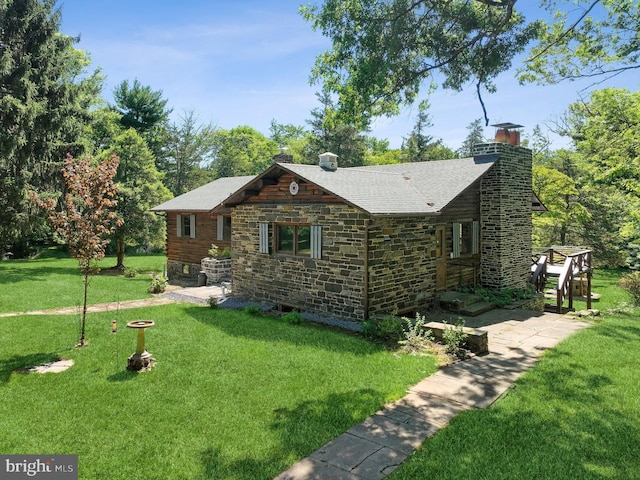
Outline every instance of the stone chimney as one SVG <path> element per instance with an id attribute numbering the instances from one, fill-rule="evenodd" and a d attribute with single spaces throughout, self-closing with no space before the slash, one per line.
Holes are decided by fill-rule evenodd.
<path id="1" fill-rule="evenodd" d="M 285 147 L 281 147 L 279 148 L 280 152 L 272 157 L 272 164 L 279 163 L 293 163 L 293 156 L 289 154 L 286 154 L 287 148 Z"/>
<path id="2" fill-rule="evenodd" d="M 330 171 L 336 171 L 338 167 L 338 163 L 337 160 L 338 156 L 330 152 L 327 152 L 319 155 L 319 166 L 325 170 Z"/>
<path id="3" fill-rule="evenodd" d="M 532 188 L 532 152 L 528 149 L 511 143 L 511 139 L 515 138 L 511 129 L 507 128 L 510 142 L 485 143 L 474 146 L 474 157 L 495 156 L 497 160 L 487 173 L 482 177 L 480 189 L 481 235 L 481 283 L 484 287 L 497 289 L 518 288 L 527 288 L 530 272 L 532 245 L 532 204 L 531 200 Z M 499 136 L 503 135 L 504 126 L 499 126 Z"/>

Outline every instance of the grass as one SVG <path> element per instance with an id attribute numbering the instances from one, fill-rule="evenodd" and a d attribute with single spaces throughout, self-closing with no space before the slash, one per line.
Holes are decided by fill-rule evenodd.
<path id="1" fill-rule="evenodd" d="M 256 317 L 240 311 L 215 310 L 187 304 L 118 311 L 118 334 L 110 334 L 110 324 L 116 313 L 89 314 L 87 329 L 88 347 L 70 350 L 77 338 L 77 319 L 73 316 L 30 316 L 1 318 L 0 352 L 0 453 L 49 453 L 78 454 L 80 479 L 269 479 L 368 416 L 384 404 L 404 395 L 407 387 L 435 371 L 435 361 L 429 357 L 398 355 L 366 341 L 360 337 L 309 325 L 292 325 L 274 317 Z M 147 348 L 158 361 L 152 371 L 136 374 L 125 370 L 127 356 L 135 349 L 135 331 L 125 328 L 126 320 L 153 319 L 156 323 L 146 334 Z M 73 359 L 76 365 L 60 374 L 18 374 L 15 370 L 60 357 Z"/>
<path id="2" fill-rule="evenodd" d="M 544 355 L 539 364 L 518 380 L 515 388 L 489 409 L 466 412 L 454 418 L 448 426 L 427 442 L 390 476 L 389 480 L 422 479 L 503 479 L 524 478 L 547 479 L 640 479 L 637 447 L 640 443 L 640 383 L 637 379 L 640 366 L 640 310 L 628 307 L 629 295 L 615 286 L 621 271 L 598 271 L 594 277 L 594 292 L 602 293 L 602 299 L 593 306 L 607 313 L 591 327 L 572 336 Z"/>
<path id="3" fill-rule="evenodd" d="M 0 261 L 0 313 L 11 312 L 20 312 L 82 305 L 82 280 L 77 261 L 58 248 L 50 248 L 36 259 Z M 88 292 L 89 304 L 104 303 L 151 297 L 147 290 L 151 282 L 150 273 L 142 273 L 135 278 L 125 278 L 120 275 L 109 275 L 104 272 L 91 278 Z M 125 264 L 142 272 L 154 272 L 161 273 L 166 260 L 164 255 L 125 256 Z M 107 257 L 100 262 L 101 268 L 108 268 L 115 265 L 115 257 Z"/>

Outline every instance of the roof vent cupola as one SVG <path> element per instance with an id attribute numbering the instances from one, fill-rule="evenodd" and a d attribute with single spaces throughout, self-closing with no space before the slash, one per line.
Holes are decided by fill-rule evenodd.
<path id="1" fill-rule="evenodd" d="M 327 152 L 319 155 L 319 166 L 325 170 L 330 171 L 336 171 L 338 167 L 338 163 L 337 160 L 338 156 L 330 152 Z"/>

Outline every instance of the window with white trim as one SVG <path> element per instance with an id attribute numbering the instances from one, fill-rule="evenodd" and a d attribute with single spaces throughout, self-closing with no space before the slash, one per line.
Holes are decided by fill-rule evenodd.
<path id="1" fill-rule="evenodd" d="M 311 252 L 311 230 L 309 225 L 297 225 L 277 224 L 275 229 L 276 237 L 275 241 L 277 245 L 275 249 L 276 253 L 293 255 L 298 256 L 310 256 Z"/>
<path id="2" fill-rule="evenodd" d="M 231 241 L 231 217 L 224 215 L 217 215 L 217 240 L 222 241 Z"/>
<path id="3" fill-rule="evenodd" d="M 176 231 L 177 237 L 196 238 L 196 216 L 192 214 L 193 215 L 186 215 L 178 214 L 176 218 Z"/>
<path id="4" fill-rule="evenodd" d="M 318 225 L 296 224 L 273 224 L 274 234 L 273 247 L 275 253 L 288 255 L 310 257 L 316 259 L 322 258 L 322 228 Z M 260 223 L 259 237 L 260 253 L 269 253 L 269 223 Z"/>
<path id="5" fill-rule="evenodd" d="M 466 256 L 474 255 L 479 253 L 479 221 L 470 221 L 468 222 L 457 222 L 453 223 L 452 248 L 452 258 L 458 258 Z"/>

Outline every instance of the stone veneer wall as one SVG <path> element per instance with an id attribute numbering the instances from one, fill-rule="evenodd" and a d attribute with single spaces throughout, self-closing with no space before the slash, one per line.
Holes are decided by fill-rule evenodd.
<path id="1" fill-rule="evenodd" d="M 209 286 L 217 284 L 224 279 L 230 279 L 231 275 L 231 259 L 216 259 L 214 258 L 206 257 L 201 260 L 201 269 L 207 276 L 206 285 Z"/>
<path id="2" fill-rule="evenodd" d="M 336 204 L 294 205 L 245 205 L 235 207 L 232 217 L 232 273 L 234 294 L 258 300 L 272 302 L 299 308 L 305 311 L 354 320 L 364 319 L 365 249 L 367 216 L 359 210 L 349 206 Z M 259 226 L 260 222 L 269 222 L 270 246 L 273 245 L 273 223 L 311 224 L 322 226 L 322 259 L 317 259 L 272 253 L 268 254 L 259 253 Z"/>
<path id="3" fill-rule="evenodd" d="M 482 285 L 488 288 L 504 289 L 509 288 L 526 288 L 530 274 L 532 244 L 531 240 L 532 230 L 531 196 L 532 188 L 532 155 L 530 150 L 523 147 L 500 143 L 477 144 L 474 148 L 474 155 L 499 154 L 499 159 L 483 178 L 481 184 L 481 281 Z"/>
<path id="4" fill-rule="evenodd" d="M 167 275 L 170 280 L 174 279 L 187 278 L 197 278 L 199 273 L 201 269 L 201 264 L 196 264 L 188 263 L 180 261 L 172 260 L 167 260 Z M 183 270 L 184 265 L 189 265 L 188 272 L 185 274 Z"/>
<path id="5" fill-rule="evenodd" d="M 428 304 L 434 298 L 436 285 L 435 246 L 435 225 L 427 218 L 386 218 L 373 221 L 369 230 L 369 303 L 370 315 L 387 314 L 396 311 L 400 313 L 415 310 Z"/>

